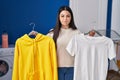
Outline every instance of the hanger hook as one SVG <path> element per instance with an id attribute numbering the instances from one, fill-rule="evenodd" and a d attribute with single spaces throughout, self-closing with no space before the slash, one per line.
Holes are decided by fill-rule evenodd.
<path id="1" fill-rule="evenodd" d="M 35 23 L 34 22 L 32 22 L 29 25 L 32 26 L 34 32 Z M 32 25 L 33 25 L 33 26 Z"/>

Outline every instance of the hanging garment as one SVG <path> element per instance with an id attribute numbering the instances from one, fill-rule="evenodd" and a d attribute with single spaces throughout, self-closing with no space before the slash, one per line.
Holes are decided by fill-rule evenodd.
<path id="1" fill-rule="evenodd" d="M 113 41 L 111 39 L 104 36 L 95 37 L 87 36 L 83 34 L 77 34 L 79 35 L 75 35 L 70 41 L 66 49 L 67 49 L 67 51 L 71 54 L 69 55 L 75 56 L 74 71 L 74 80 L 106 80 L 108 65 L 108 57 L 110 60 L 116 57 L 115 49 Z"/>
<path id="2" fill-rule="evenodd" d="M 57 75 L 57 68 L 56 51 L 54 42 L 52 38 L 39 33 L 38 33 L 35 38 L 31 38 L 26 34 L 21 37 L 17 39 L 15 46 L 14 59 L 13 72 L 12 76 L 12 80 L 58 80 Z"/>

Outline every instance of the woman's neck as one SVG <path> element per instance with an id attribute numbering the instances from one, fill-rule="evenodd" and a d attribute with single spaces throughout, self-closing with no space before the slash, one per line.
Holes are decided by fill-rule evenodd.
<path id="1" fill-rule="evenodd" d="M 60 28 L 67 29 L 70 27 L 68 26 L 63 26 Z"/>

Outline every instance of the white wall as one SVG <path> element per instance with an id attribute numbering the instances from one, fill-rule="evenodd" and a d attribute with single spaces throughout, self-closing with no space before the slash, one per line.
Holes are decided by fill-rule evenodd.
<path id="1" fill-rule="evenodd" d="M 111 22 L 112 20 L 111 27 L 112 29 L 116 31 L 118 31 L 116 32 L 120 34 L 120 0 L 113 0 L 112 13 L 112 18 Z"/>
<path id="2" fill-rule="evenodd" d="M 107 6 L 107 0 L 70 0 L 70 7 L 72 8 L 74 16 L 76 26 L 80 29 L 81 32 L 87 32 L 92 29 L 98 30 L 99 29 L 106 29 L 106 22 Z"/>

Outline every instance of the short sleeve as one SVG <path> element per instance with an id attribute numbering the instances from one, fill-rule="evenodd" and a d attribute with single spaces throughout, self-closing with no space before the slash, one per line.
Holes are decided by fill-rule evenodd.
<path id="1" fill-rule="evenodd" d="M 113 42 L 110 38 L 110 41 L 108 45 L 108 51 L 109 55 L 108 53 L 109 56 L 108 56 L 110 60 L 111 60 L 116 57 L 115 47 Z"/>
<path id="2" fill-rule="evenodd" d="M 72 37 L 67 46 L 66 49 L 71 56 L 75 56 L 75 53 L 77 48 L 76 45 L 77 47 L 75 37 L 76 36 Z"/>

